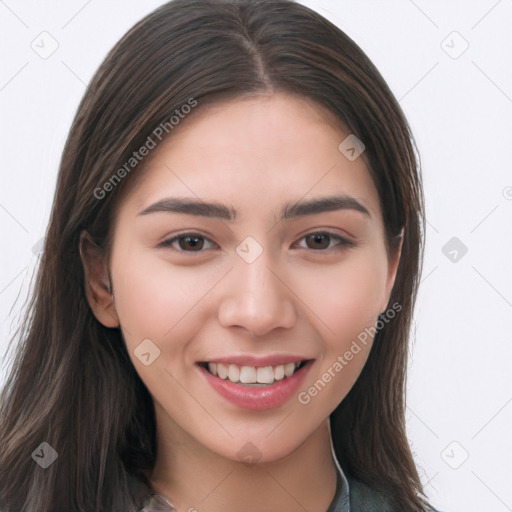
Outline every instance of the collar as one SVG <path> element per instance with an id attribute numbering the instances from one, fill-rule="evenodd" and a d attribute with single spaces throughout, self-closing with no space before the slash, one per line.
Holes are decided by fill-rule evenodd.
<path id="1" fill-rule="evenodd" d="M 325 512 L 350 512 L 350 489 L 348 481 L 337 459 L 334 448 L 331 434 L 331 452 L 337 471 L 337 482 L 335 495 L 327 511 Z"/>

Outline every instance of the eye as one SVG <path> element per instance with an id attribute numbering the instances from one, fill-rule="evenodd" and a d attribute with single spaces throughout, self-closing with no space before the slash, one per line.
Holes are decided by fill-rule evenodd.
<path id="1" fill-rule="evenodd" d="M 185 233 L 166 240 L 165 240 L 158 245 L 158 247 L 170 247 L 179 252 L 205 252 L 202 250 L 208 243 L 212 246 L 207 248 L 217 248 L 218 246 L 213 242 L 207 238 L 197 233 Z"/>
<path id="2" fill-rule="evenodd" d="M 300 241 L 305 240 L 306 246 L 299 245 L 299 242 L 295 242 L 292 247 L 298 247 L 320 252 L 330 250 L 341 250 L 346 247 L 355 247 L 355 243 L 345 238 L 330 232 L 318 232 L 310 233 L 301 238 Z M 169 247 L 179 252 L 197 252 L 195 253 L 204 252 L 208 249 L 215 249 L 219 247 L 208 238 L 198 233 L 185 233 L 160 242 L 158 247 L 162 248 Z"/>
<path id="3" fill-rule="evenodd" d="M 316 251 L 335 250 L 341 250 L 345 247 L 355 247 L 355 243 L 345 238 L 330 232 L 325 232 L 321 232 L 309 233 L 300 239 L 306 241 L 306 247 L 302 246 L 300 248 L 312 249 Z M 332 244 L 333 241 L 337 241 L 337 243 Z M 295 247 L 298 243 L 297 241 L 294 245 Z"/>

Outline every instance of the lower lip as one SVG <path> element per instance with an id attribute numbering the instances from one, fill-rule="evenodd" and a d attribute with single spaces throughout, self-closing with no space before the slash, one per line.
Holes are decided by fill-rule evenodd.
<path id="1" fill-rule="evenodd" d="M 238 407 L 246 409 L 262 411 L 278 407 L 282 405 L 295 393 L 302 383 L 313 362 L 314 361 L 310 360 L 290 377 L 288 377 L 272 385 L 255 387 L 231 382 L 214 376 L 201 366 L 197 366 L 209 383 L 217 393 Z"/>

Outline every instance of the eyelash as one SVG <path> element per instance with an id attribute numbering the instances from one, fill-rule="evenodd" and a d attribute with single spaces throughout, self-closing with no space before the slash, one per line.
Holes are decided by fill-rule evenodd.
<path id="1" fill-rule="evenodd" d="M 338 251 L 348 248 L 355 247 L 355 243 L 334 233 L 327 231 L 318 231 L 314 232 L 308 233 L 298 240 L 302 240 L 309 236 L 316 235 L 325 235 L 329 237 L 331 241 L 336 239 L 339 243 L 324 249 L 310 249 L 306 247 L 301 247 L 317 253 L 325 252 Z M 189 251 L 172 247 L 172 244 L 183 238 L 195 238 L 207 240 L 216 245 L 216 244 L 207 237 L 200 234 L 191 232 L 192 233 L 184 233 L 169 239 L 163 241 L 157 246 L 160 248 L 170 248 L 177 252 L 196 254 L 204 253 L 206 251 L 202 249 L 195 251 Z M 296 245 L 296 241 L 293 245 Z"/>

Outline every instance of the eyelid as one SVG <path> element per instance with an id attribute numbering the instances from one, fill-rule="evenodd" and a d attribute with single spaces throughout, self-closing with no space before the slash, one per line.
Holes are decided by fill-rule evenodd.
<path id="1" fill-rule="evenodd" d="M 356 246 L 356 243 L 348 238 L 328 230 L 324 230 L 320 229 L 306 233 L 297 240 L 300 241 L 311 235 L 325 235 L 329 236 L 331 240 L 335 239 L 339 242 L 333 246 L 326 249 L 320 249 L 316 250 L 314 249 L 304 248 L 312 252 L 317 253 L 327 252 L 336 250 L 337 248 L 340 249 L 354 247 Z M 294 242 L 294 246 L 299 242 Z"/>
<path id="2" fill-rule="evenodd" d="M 303 234 L 293 243 L 291 247 L 296 246 L 300 241 L 304 240 L 307 236 L 316 235 L 325 235 L 329 236 L 331 240 L 336 240 L 339 242 L 331 247 L 324 249 L 310 249 L 306 247 L 299 247 L 315 253 L 325 253 L 346 248 L 354 247 L 358 244 L 348 238 L 326 229 L 317 229 Z M 198 232 L 187 231 L 173 235 L 171 238 L 165 239 L 156 246 L 159 248 L 170 248 L 178 253 L 197 254 L 203 253 L 212 249 L 193 251 L 187 251 L 173 248 L 172 244 L 176 242 L 181 238 L 190 237 L 200 238 L 210 242 L 210 243 L 219 248 L 218 244 L 212 241 L 210 237 Z"/>
<path id="3" fill-rule="evenodd" d="M 195 237 L 203 239 L 208 241 L 215 246 L 218 247 L 218 244 L 212 241 L 210 237 L 203 234 L 199 232 L 188 231 L 176 234 L 169 238 L 164 239 L 164 240 L 157 244 L 157 248 L 170 248 L 178 253 L 199 254 L 207 251 L 202 249 L 198 251 L 186 251 L 179 249 L 172 248 L 172 244 L 177 241 L 181 238 L 190 237 Z"/>

